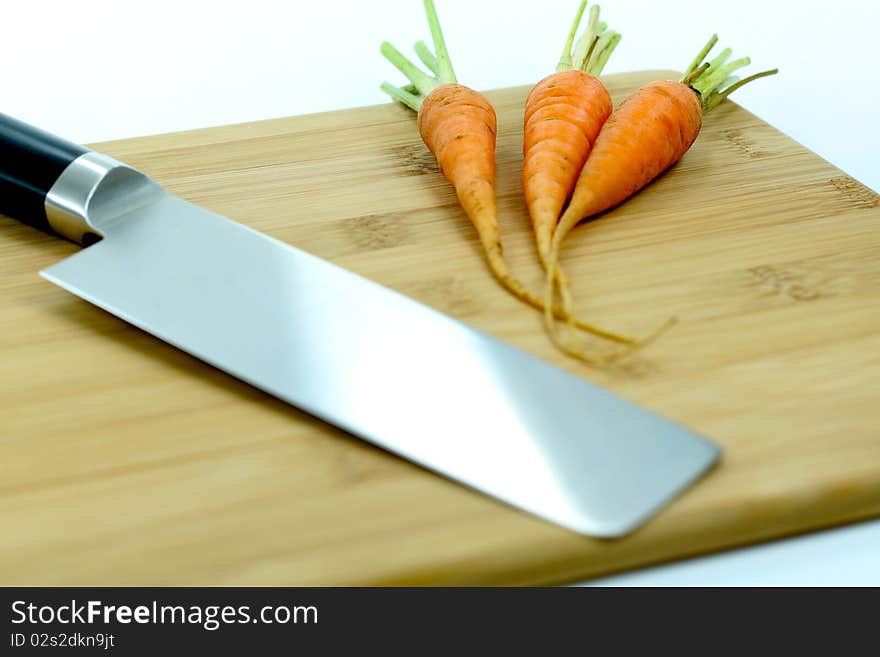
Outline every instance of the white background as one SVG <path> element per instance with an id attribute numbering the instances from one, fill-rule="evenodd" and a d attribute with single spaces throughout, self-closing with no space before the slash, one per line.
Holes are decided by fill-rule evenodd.
<path id="1" fill-rule="evenodd" d="M 345 0 L 300 2 L 275 0 L 200 1 L 8 0 L 3 4 L 1 111 L 82 143 L 386 102 L 377 87 L 383 79 L 402 83 L 402 77 L 377 53 L 380 40 L 387 39 L 407 51 L 415 40 L 429 38 L 419 0 Z M 610 73 L 641 69 L 682 69 L 713 31 L 738 54 L 750 54 L 754 71 L 779 66 L 782 74 L 739 91 L 736 97 L 740 103 L 874 189 L 880 189 L 880 87 L 877 70 L 880 63 L 880 2 L 866 0 L 775 2 L 771 0 L 740 0 L 728 3 L 687 0 L 609 0 L 603 3 L 604 19 L 625 37 L 606 70 Z M 577 0 L 436 0 L 460 82 L 480 89 L 533 83 L 554 70 Z M 622 584 L 880 584 L 880 521 L 604 580 Z"/>

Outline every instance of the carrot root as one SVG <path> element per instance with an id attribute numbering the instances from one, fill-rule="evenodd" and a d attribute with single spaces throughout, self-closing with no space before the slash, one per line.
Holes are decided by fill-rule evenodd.
<path id="1" fill-rule="evenodd" d="M 564 216 L 554 236 L 548 263 L 544 296 L 544 321 L 547 332 L 551 340 L 558 349 L 568 356 L 595 367 L 604 368 L 619 360 L 629 357 L 653 343 L 679 322 L 676 316 L 670 317 L 657 329 L 644 338 L 633 339 L 621 349 L 606 355 L 597 355 L 589 353 L 583 343 L 572 345 L 573 329 L 577 324 L 571 321 L 574 316 L 573 301 L 567 281 L 559 266 L 559 254 L 562 241 L 567 234 L 578 222 Z M 560 313 L 551 311 L 557 283 L 563 306 Z M 561 336 L 557 322 L 557 318 L 566 320 L 569 331 L 568 341 Z M 591 332 L 599 337 L 605 337 Z"/>
<path id="2" fill-rule="evenodd" d="M 599 338 L 620 344 L 630 346 L 637 345 L 640 341 L 635 338 L 615 333 L 568 315 L 563 308 L 555 304 L 551 298 L 549 302 L 543 301 L 527 290 L 521 282 L 511 274 L 500 246 L 485 249 L 490 270 L 498 282 L 515 297 L 536 309 L 550 314 L 551 317 L 566 321 L 572 327 L 591 334 Z M 557 272 L 564 277 L 561 271 L 557 267 Z"/>
<path id="3" fill-rule="evenodd" d="M 559 281 L 558 252 L 559 240 L 555 235 L 549 258 L 545 281 L 544 304 L 544 321 L 547 333 L 554 345 L 566 355 L 589 365 L 602 368 L 607 366 L 610 362 L 607 356 L 592 355 L 586 352 L 582 345 L 572 346 L 570 342 L 571 336 L 570 332 L 567 340 L 561 336 L 552 307 L 555 295 L 555 284 Z M 566 301 L 567 279 L 564 279 L 565 285 L 560 288 L 564 305 L 571 304 L 570 296 Z M 563 314 L 567 321 L 572 315 L 570 306 L 564 309 Z"/>

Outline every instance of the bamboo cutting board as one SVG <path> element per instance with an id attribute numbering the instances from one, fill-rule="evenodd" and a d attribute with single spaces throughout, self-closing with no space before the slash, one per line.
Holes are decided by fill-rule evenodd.
<path id="1" fill-rule="evenodd" d="M 102 144 L 96 148 L 146 171 L 174 193 L 367 276 L 696 429 L 725 447 L 723 464 L 642 529 L 620 541 L 599 541 L 572 534 L 449 482 L 352 438 L 184 354 L 42 280 L 36 273 L 77 248 L 0 217 L 0 427 L 0 579 L 2 584 L 280 585 L 299 584 L 529 584 L 562 582 L 880 515 L 880 197 L 733 103 L 727 103 L 707 118 L 701 139 L 681 163 L 633 200 L 571 234 L 564 256 L 582 315 L 611 328 L 642 335 L 674 313 L 682 322 L 638 357 L 609 372 L 592 371 L 555 353 L 542 330 L 540 316 L 502 293 L 485 270 L 474 233 L 416 133 L 414 117 L 400 106 L 381 106 Z M 513 267 L 536 290 L 540 280 L 519 185 L 524 87 L 490 93 L 499 113 L 498 178 L 506 249 Z M 617 101 L 638 85 L 666 74 L 647 71 L 608 78 Z"/>

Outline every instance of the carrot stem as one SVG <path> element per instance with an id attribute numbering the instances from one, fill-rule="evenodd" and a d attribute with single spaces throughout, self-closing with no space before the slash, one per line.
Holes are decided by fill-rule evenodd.
<path id="1" fill-rule="evenodd" d="M 729 48 L 725 48 L 722 52 L 711 61 L 709 67 L 703 76 L 707 77 L 710 76 L 727 61 L 732 54 L 732 50 Z"/>
<path id="2" fill-rule="evenodd" d="M 421 104 L 421 100 L 419 96 L 408 91 L 404 88 L 398 88 L 387 82 L 383 82 L 380 88 L 395 100 L 405 105 L 414 111 L 418 112 Z"/>
<path id="3" fill-rule="evenodd" d="M 711 73 L 708 73 L 693 87 L 702 92 L 705 90 L 717 90 L 723 81 L 730 76 L 733 72 L 750 64 L 751 60 L 747 57 L 729 63 L 722 67 Z"/>
<path id="4" fill-rule="evenodd" d="M 584 61 L 589 61 L 595 52 L 600 39 L 600 36 L 594 37 L 589 46 L 589 47 L 584 56 Z"/>
<path id="5" fill-rule="evenodd" d="M 453 83 L 457 81 L 448 52 L 440 23 L 436 11 L 433 0 L 424 0 L 424 6 L 427 16 L 436 54 L 438 65 L 438 80 L 442 83 Z"/>
<path id="6" fill-rule="evenodd" d="M 702 109 L 704 114 L 715 108 L 732 93 L 746 84 L 760 78 L 778 73 L 778 69 L 774 69 L 755 74 L 741 80 L 736 76 L 732 75 L 733 72 L 750 64 L 751 60 L 747 57 L 728 62 L 732 53 L 732 49 L 726 48 L 710 62 L 703 62 L 717 42 L 717 35 L 713 34 L 709 41 L 687 69 L 680 80 L 682 84 L 690 87 L 700 98 Z"/>
<path id="7" fill-rule="evenodd" d="M 436 77 L 439 73 L 439 63 L 435 55 L 430 50 L 424 41 L 419 41 L 415 44 L 414 49 L 417 55 L 422 62 Z"/>
<path id="8" fill-rule="evenodd" d="M 703 112 L 707 112 L 716 107 L 726 98 L 735 91 L 745 85 L 753 81 L 761 78 L 778 74 L 778 68 L 760 72 L 738 81 L 722 91 L 714 94 L 710 99 Z"/>
<path id="9" fill-rule="evenodd" d="M 455 76 L 434 5 L 433 0 L 423 0 L 434 44 L 435 55 L 424 41 L 418 41 L 414 47 L 417 56 L 432 75 L 426 73 L 387 41 L 383 42 L 380 49 L 383 56 L 404 74 L 412 84 L 397 88 L 389 83 L 382 84 L 381 89 L 395 100 L 418 112 L 425 97 L 438 87 L 444 84 L 457 82 Z"/>
<path id="10" fill-rule="evenodd" d="M 595 49 L 599 54 L 593 61 L 588 63 L 586 72 L 592 75 L 597 76 L 601 75 L 608 60 L 622 39 L 622 35 L 616 32 L 606 32 L 600 37 Z M 607 37 L 605 43 L 601 40 Z"/>
<path id="11" fill-rule="evenodd" d="M 723 80 L 717 87 L 719 91 L 724 90 L 731 86 L 741 79 L 735 75 L 731 75 Z"/>
<path id="12" fill-rule="evenodd" d="M 690 87 L 692 82 L 705 72 L 709 67 L 709 62 L 703 64 L 697 69 L 686 76 L 682 78 L 680 82 L 686 86 Z"/>
<path id="13" fill-rule="evenodd" d="M 407 77 L 423 96 L 427 95 L 438 85 L 436 80 L 423 72 L 412 62 L 391 44 L 387 41 L 382 43 L 381 48 L 382 54 L 397 68 Z"/>
<path id="14" fill-rule="evenodd" d="M 597 4 L 590 7 L 587 24 L 581 36 L 577 39 L 577 34 L 587 7 L 587 0 L 582 0 L 572 24 L 561 56 L 556 71 L 561 72 L 572 70 L 580 70 L 595 76 L 600 75 L 610 57 L 621 40 L 621 35 L 613 31 L 609 31 L 606 23 L 600 21 L 600 8 Z"/>
<path id="15" fill-rule="evenodd" d="M 686 84 L 685 80 L 698 69 L 707 55 L 714 47 L 717 44 L 718 38 L 717 34 L 713 34 L 707 43 L 685 71 L 681 81 Z"/>
<path id="16" fill-rule="evenodd" d="M 590 46 L 599 34 L 599 23 L 600 7 L 594 4 L 590 9 L 587 25 L 583 33 L 576 43 L 573 55 L 573 68 L 576 70 L 583 70 L 587 64 L 588 52 Z"/>
<path id="17" fill-rule="evenodd" d="M 582 0 L 573 23 L 566 42 L 565 47 L 557 67 L 557 72 L 563 72 L 573 69 L 573 48 L 578 29 L 587 5 L 587 0 Z"/>

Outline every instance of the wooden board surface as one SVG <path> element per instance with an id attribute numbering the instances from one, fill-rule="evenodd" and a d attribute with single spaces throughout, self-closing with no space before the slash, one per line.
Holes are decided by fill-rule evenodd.
<path id="1" fill-rule="evenodd" d="M 679 165 L 630 202 L 573 232 L 564 255 L 582 315 L 625 332 L 644 333 L 673 313 L 682 320 L 677 328 L 642 354 L 612 372 L 596 372 L 561 357 L 546 340 L 538 315 L 499 291 L 483 265 L 475 236 L 403 107 L 388 105 L 102 144 L 97 149 L 137 166 L 183 197 L 385 284 L 702 432 L 727 450 L 722 465 L 642 529 L 620 541 L 600 541 L 575 535 L 481 496 L 353 439 L 125 324 L 39 278 L 37 272 L 77 249 L 0 216 L 0 560 L 0 584 L 280 585 L 301 584 L 525 584 L 562 582 L 880 515 L 880 197 L 731 102 L 708 117 L 700 140 Z M 490 93 L 499 113 L 498 179 L 506 249 L 514 269 L 536 289 L 540 281 L 520 188 L 523 88 Z M 618 101 L 638 85 L 663 73 L 615 75 L 607 80 Z"/>

